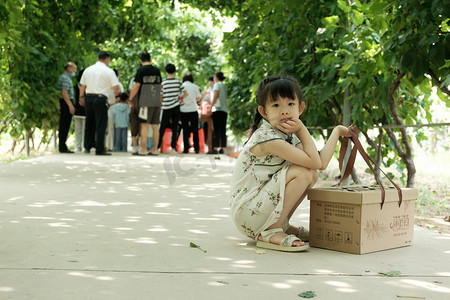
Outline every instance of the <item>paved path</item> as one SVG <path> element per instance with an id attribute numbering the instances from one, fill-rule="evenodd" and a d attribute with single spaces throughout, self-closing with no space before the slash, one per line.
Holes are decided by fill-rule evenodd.
<path id="1" fill-rule="evenodd" d="M 268 250 L 263 254 L 256 254 L 254 242 L 238 234 L 229 216 L 228 193 L 233 161 L 225 156 L 218 160 L 206 155 L 135 157 L 128 154 L 115 154 L 109 158 L 83 154 L 54 154 L 0 166 L 0 299 L 263 299 L 301 299 L 298 294 L 307 291 L 314 291 L 317 299 L 406 299 L 397 296 L 417 297 L 412 299 L 450 299 L 450 237 L 419 227 L 415 227 L 415 240 L 413 246 L 363 255 L 356 255 L 312 248 L 308 252 L 288 254 Z M 308 202 L 304 201 L 295 218 L 298 224 L 308 225 Z M 395 277 L 380 276 L 377 272 L 387 272 L 399 270 L 402 275 Z M 189 247 L 191 242 L 200 246 L 208 252 Z"/>

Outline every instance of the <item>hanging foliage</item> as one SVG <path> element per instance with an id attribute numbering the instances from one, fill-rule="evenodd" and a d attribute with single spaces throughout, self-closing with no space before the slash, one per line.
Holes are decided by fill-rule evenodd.
<path id="1" fill-rule="evenodd" d="M 218 7 L 225 13 L 234 12 L 237 17 L 238 28 L 225 37 L 225 48 L 229 49 L 230 61 L 234 69 L 232 79 L 228 84 L 230 91 L 230 127 L 236 135 L 242 136 L 252 123 L 256 104 L 253 100 L 257 83 L 268 75 L 287 74 L 297 77 L 302 87 L 307 108 L 302 117 L 307 126 L 327 128 L 343 122 L 343 100 L 350 101 L 352 123 L 357 125 L 366 136 L 370 145 L 377 145 L 366 132 L 377 125 L 393 125 L 414 124 L 425 118 L 430 123 L 430 97 L 433 86 L 438 87 L 438 96 L 450 106 L 449 95 L 447 87 L 450 83 L 450 40 L 449 33 L 450 1 L 432 0 L 402 0 L 348 1 L 344 0 L 330 1 L 305 0 L 300 3 L 293 0 L 273 0 L 269 5 L 263 0 L 246 1 L 218 1 Z M 405 167 L 409 173 L 405 177 L 407 186 L 413 186 L 415 172 L 410 137 L 403 128 L 397 131 L 390 129 L 383 131 L 382 148 L 376 147 L 368 150 L 386 166 L 396 163 L 401 172 Z M 206 8 L 217 1 L 184 1 Z M 415 136 L 419 142 L 427 137 L 420 133 Z M 400 160 L 392 159 L 391 151 L 396 153 Z"/>

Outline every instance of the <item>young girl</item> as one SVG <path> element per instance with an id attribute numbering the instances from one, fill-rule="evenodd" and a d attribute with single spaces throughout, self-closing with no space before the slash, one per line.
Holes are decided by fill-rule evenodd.
<path id="1" fill-rule="evenodd" d="M 249 139 L 236 162 L 231 184 L 231 214 L 235 224 L 242 233 L 253 239 L 257 240 L 257 247 L 285 251 L 297 252 L 310 248 L 302 240 L 308 240 L 310 234 L 302 227 L 289 226 L 289 220 L 306 195 L 306 190 L 314 185 L 318 177 L 316 170 L 326 168 L 334 153 L 339 136 L 350 136 L 347 128 L 343 126 L 336 126 L 324 147 L 319 153 L 311 136 L 299 117 L 305 108 L 300 87 L 296 80 L 290 77 L 282 76 L 265 78 L 260 84 L 256 94 L 256 100 L 259 105 L 255 116 Z M 261 127 L 257 127 L 262 120 Z"/>

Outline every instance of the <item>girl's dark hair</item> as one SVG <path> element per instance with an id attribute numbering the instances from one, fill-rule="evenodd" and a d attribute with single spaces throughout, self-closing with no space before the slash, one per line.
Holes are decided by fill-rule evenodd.
<path id="1" fill-rule="evenodd" d="M 193 75 L 192 74 L 188 72 L 189 73 L 185 73 L 182 79 L 183 82 L 189 81 L 193 83 L 194 81 Z"/>
<path id="2" fill-rule="evenodd" d="M 210 81 L 214 81 L 214 76 L 210 76 L 208 80 Z"/>
<path id="3" fill-rule="evenodd" d="M 279 98 L 277 97 L 292 99 L 293 101 L 296 97 L 301 104 L 303 101 L 303 97 L 299 83 L 292 77 L 288 76 L 271 76 L 263 80 L 259 85 L 256 94 L 256 101 L 258 105 L 264 107 Z M 256 108 L 256 112 L 254 118 L 254 122 L 251 128 L 250 127 L 249 138 L 256 131 L 263 117 Z"/>

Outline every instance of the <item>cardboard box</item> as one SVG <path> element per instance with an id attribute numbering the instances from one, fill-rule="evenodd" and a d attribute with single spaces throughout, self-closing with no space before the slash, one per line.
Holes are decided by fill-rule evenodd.
<path id="1" fill-rule="evenodd" d="M 361 254 L 411 245 L 413 240 L 415 201 L 418 195 L 417 189 L 402 188 L 403 199 L 400 208 L 398 202 L 398 192 L 394 187 L 386 188 L 385 203 L 381 210 L 381 192 L 379 187 L 356 186 L 348 187 L 316 188 L 307 191 L 310 202 L 310 246 L 357 254 Z"/>

